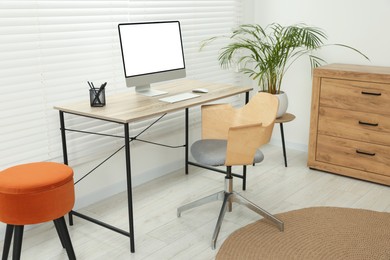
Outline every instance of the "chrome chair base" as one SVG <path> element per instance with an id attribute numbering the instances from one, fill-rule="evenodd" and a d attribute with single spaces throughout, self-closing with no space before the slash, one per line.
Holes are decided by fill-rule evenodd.
<path id="1" fill-rule="evenodd" d="M 180 217 L 182 212 L 212 202 L 219 200 L 223 201 L 219 216 L 216 225 L 212 238 L 211 243 L 212 250 L 216 248 L 216 243 L 218 236 L 222 223 L 224 216 L 227 210 L 232 211 L 232 203 L 234 202 L 244 206 L 250 209 L 256 213 L 262 216 L 276 226 L 280 231 L 284 231 L 284 223 L 266 211 L 247 199 L 242 196 L 238 193 L 232 190 L 232 178 L 225 178 L 225 190 L 221 191 L 187 204 L 182 206 L 177 209 L 177 216 Z"/>

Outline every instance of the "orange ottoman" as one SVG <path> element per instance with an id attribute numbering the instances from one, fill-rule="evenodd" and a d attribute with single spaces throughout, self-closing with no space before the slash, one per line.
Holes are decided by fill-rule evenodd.
<path id="1" fill-rule="evenodd" d="M 14 234 L 13 259 L 20 259 L 22 244 L 24 225 L 53 221 L 60 239 L 62 246 L 66 249 L 69 259 L 76 259 L 66 225 L 64 217 L 74 206 L 75 197 L 74 193 L 73 170 L 68 166 L 63 164 L 51 162 L 38 162 L 19 165 L 4 170 L 0 172 L 0 221 L 7 224 L 2 259 L 7 259 L 13 234 Z"/>

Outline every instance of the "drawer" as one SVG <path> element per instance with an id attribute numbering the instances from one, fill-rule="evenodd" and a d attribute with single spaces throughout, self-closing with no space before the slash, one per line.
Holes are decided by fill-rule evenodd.
<path id="1" fill-rule="evenodd" d="M 377 144 L 390 146 L 390 115 L 377 114 L 352 111 L 328 107 L 320 107 L 319 110 L 318 133 L 320 134 L 351 139 L 359 141 L 370 142 Z"/>
<path id="2" fill-rule="evenodd" d="M 386 176 L 390 176 L 390 146 L 385 146 L 372 144 L 329 136 L 323 135 L 318 135 L 316 154 L 316 160 L 322 162 L 346 167 L 363 171 L 370 172 Z"/>
<path id="3" fill-rule="evenodd" d="M 357 111 L 390 115 L 390 84 L 384 84 L 347 80 L 342 80 L 326 78 L 321 78 L 320 101 L 320 106 L 325 106 Z"/>

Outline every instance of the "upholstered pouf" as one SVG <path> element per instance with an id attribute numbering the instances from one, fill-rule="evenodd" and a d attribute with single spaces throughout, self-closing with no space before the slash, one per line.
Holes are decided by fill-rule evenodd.
<path id="1" fill-rule="evenodd" d="M 35 224 L 49 221 L 53 221 L 61 242 L 62 246 L 66 249 L 69 259 L 76 259 L 72 244 L 69 236 L 64 217 L 73 207 L 75 198 L 74 192 L 73 171 L 69 166 L 63 164 L 51 162 L 35 162 L 11 167 L 0 172 L 0 221 L 7 224 L 2 259 L 7 259 L 12 238 L 14 234 L 13 251 L 13 259 L 20 259 L 22 244 L 24 225 Z"/>

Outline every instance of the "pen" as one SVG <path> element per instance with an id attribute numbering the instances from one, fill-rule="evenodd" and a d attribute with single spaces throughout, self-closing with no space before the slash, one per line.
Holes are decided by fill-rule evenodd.
<path id="1" fill-rule="evenodd" d="M 91 90 L 93 90 L 96 96 L 96 90 L 94 89 L 89 81 L 87 81 L 88 84 Z"/>

